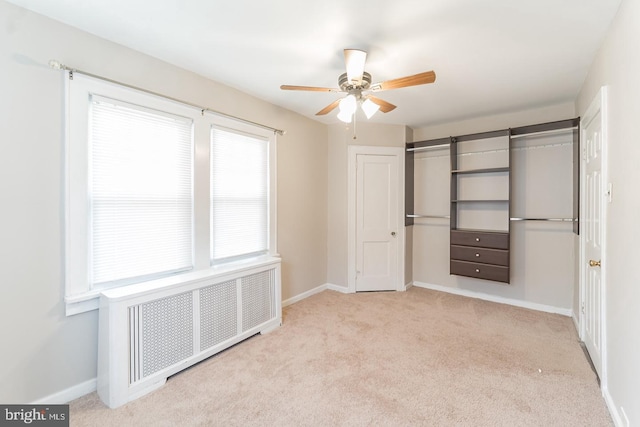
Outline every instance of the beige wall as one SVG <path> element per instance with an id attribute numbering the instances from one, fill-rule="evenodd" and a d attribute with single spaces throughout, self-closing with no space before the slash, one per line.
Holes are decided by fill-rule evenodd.
<path id="1" fill-rule="evenodd" d="M 348 287 L 347 266 L 347 184 L 348 146 L 351 145 L 404 147 L 408 130 L 403 125 L 387 125 L 362 122 L 357 123 L 357 139 L 353 139 L 353 130 L 342 124 L 329 125 L 328 176 L 328 202 L 327 209 L 328 215 L 327 258 L 328 263 L 327 276 L 327 283 L 344 287 Z"/>
<path id="2" fill-rule="evenodd" d="M 575 117 L 575 108 L 573 103 L 563 103 L 544 107 L 487 116 L 472 118 L 464 120 L 439 124 L 422 128 L 414 129 L 414 141 L 418 141 L 453 136 L 503 129 L 571 118 Z"/>
<path id="3" fill-rule="evenodd" d="M 572 311 L 575 274 L 575 238 L 569 224 L 513 223 L 511 227 L 511 283 L 507 285 L 495 282 L 449 275 L 449 224 L 447 220 L 433 219 L 416 220 L 412 228 L 413 242 L 413 280 L 424 285 L 449 288 L 453 291 L 462 291 L 519 301 L 526 305 L 567 313 Z M 520 151 L 513 154 L 511 216 L 550 217 L 572 217 L 572 156 L 571 145 L 562 147 Z M 480 132 L 566 119 L 574 117 L 574 106 L 570 103 L 536 109 L 473 119 L 423 128 L 414 129 L 414 141 Z M 415 204 L 417 213 L 432 215 L 446 215 L 449 211 L 449 177 L 450 161 L 447 149 L 416 154 Z M 569 135 L 564 137 L 570 143 L 571 139 Z M 555 140 L 547 143 L 563 143 Z"/>
<path id="4" fill-rule="evenodd" d="M 640 334 L 638 330 L 640 323 L 640 270 L 637 265 L 638 259 L 637 243 L 640 239 L 640 198 L 638 188 L 640 180 L 640 144 L 637 125 L 640 114 L 640 90 L 638 84 L 640 72 L 640 3 L 636 0 L 623 0 L 606 38 L 593 63 L 576 102 L 576 110 L 582 116 L 601 86 L 606 86 L 608 91 L 608 158 L 609 180 L 612 184 L 612 202 L 607 205 L 606 238 L 606 249 L 603 259 L 606 281 L 606 302 L 605 325 L 607 333 L 604 392 L 610 404 L 614 418 L 620 425 L 640 425 Z M 629 420 L 625 424 L 623 411 Z"/>
<path id="5" fill-rule="evenodd" d="M 0 1 L 0 67 L 3 82 L 0 100 L 0 130 L 2 149 L 0 160 L 0 192 L 2 196 L 0 252 L 2 267 L 2 295 L 0 299 L 0 320 L 3 344 L 0 353 L 0 403 L 31 402 L 91 380 L 96 377 L 97 329 L 97 311 L 65 318 L 63 299 L 63 125 L 63 74 L 46 66 L 50 59 L 56 59 L 73 67 L 288 131 L 278 139 L 277 171 L 278 187 L 278 247 L 283 259 L 283 298 L 288 298 L 326 283 L 327 259 L 327 127 L 192 73 Z"/>

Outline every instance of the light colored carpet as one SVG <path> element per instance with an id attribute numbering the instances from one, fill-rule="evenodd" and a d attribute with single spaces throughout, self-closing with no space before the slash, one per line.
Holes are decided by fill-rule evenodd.
<path id="1" fill-rule="evenodd" d="M 416 288 L 406 292 L 344 294 L 326 291 L 285 308 L 283 326 L 270 334 L 256 336 L 173 377 L 161 389 L 117 409 L 107 409 L 94 392 L 70 403 L 70 418 L 72 426 L 170 426 L 179 425 L 234 426 L 392 426 L 419 425 L 442 426 L 608 426 L 612 424 L 595 377 L 579 345 L 577 334 L 570 318 Z"/>

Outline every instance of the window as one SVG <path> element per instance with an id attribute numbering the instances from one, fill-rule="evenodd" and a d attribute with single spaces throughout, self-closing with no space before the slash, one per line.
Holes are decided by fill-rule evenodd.
<path id="1" fill-rule="evenodd" d="M 191 269 L 193 265 L 193 245 L 192 134 L 193 120 L 165 114 L 93 95 L 90 102 L 89 135 L 89 192 L 91 244 L 89 253 L 90 281 L 94 287 L 110 284 L 128 283 L 167 273 Z"/>
<path id="2" fill-rule="evenodd" d="M 66 241 L 65 262 L 67 315 L 97 308 L 97 298 L 103 289 L 155 280 L 170 276 L 179 278 L 192 272 L 205 273 L 234 262 L 275 254 L 275 210 L 271 201 L 275 199 L 275 138 L 273 133 L 260 127 L 206 112 L 174 101 L 76 73 L 67 88 L 66 205 Z"/>
<path id="3" fill-rule="evenodd" d="M 210 252 L 213 264 L 219 262 L 253 254 L 264 254 L 268 249 L 268 142 L 262 138 L 223 128 L 211 127 L 211 153 L 210 157 L 211 171 L 211 247 Z"/>

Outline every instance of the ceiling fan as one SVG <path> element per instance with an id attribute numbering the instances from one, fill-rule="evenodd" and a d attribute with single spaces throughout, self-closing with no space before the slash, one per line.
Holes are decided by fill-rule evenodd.
<path id="1" fill-rule="evenodd" d="M 359 105 L 362 110 L 369 119 L 379 110 L 385 113 L 392 111 L 396 106 L 369 93 L 431 83 L 435 82 L 436 76 L 435 71 L 429 71 L 413 75 L 372 84 L 371 75 L 364 70 L 367 52 L 356 49 L 344 49 L 344 57 L 346 68 L 346 73 L 341 74 L 338 79 L 339 88 L 331 88 L 307 86 L 283 85 L 279 87 L 283 90 L 314 91 L 319 92 L 342 92 L 348 95 L 335 101 L 316 113 L 316 115 L 325 115 L 339 107 L 340 111 L 338 115 L 339 119 L 346 123 L 350 123 Z"/>

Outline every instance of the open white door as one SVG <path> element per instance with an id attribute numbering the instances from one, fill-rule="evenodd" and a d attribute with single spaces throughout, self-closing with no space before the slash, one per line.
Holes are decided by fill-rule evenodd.
<path id="1" fill-rule="evenodd" d="M 605 201 L 606 171 L 605 155 L 606 151 L 605 122 L 605 92 L 604 87 L 595 98 L 581 121 L 582 135 L 582 194 L 581 245 L 582 249 L 581 264 L 581 322 L 582 338 L 599 377 L 603 380 L 603 369 L 605 330 L 603 323 L 605 306 L 605 277 L 603 273 L 605 236 Z"/>
<path id="2" fill-rule="evenodd" d="M 353 147 L 351 155 L 355 169 L 351 184 L 355 187 L 351 193 L 353 198 L 350 203 L 355 219 L 354 226 L 349 230 L 354 246 L 354 255 L 352 259 L 354 271 L 351 287 L 353 291 L 380 291 L 404 289 L 403 279 L 404 273 L 403 173 L 402 164 L 405 155 L 401 148 L 377 147 Z"/>

